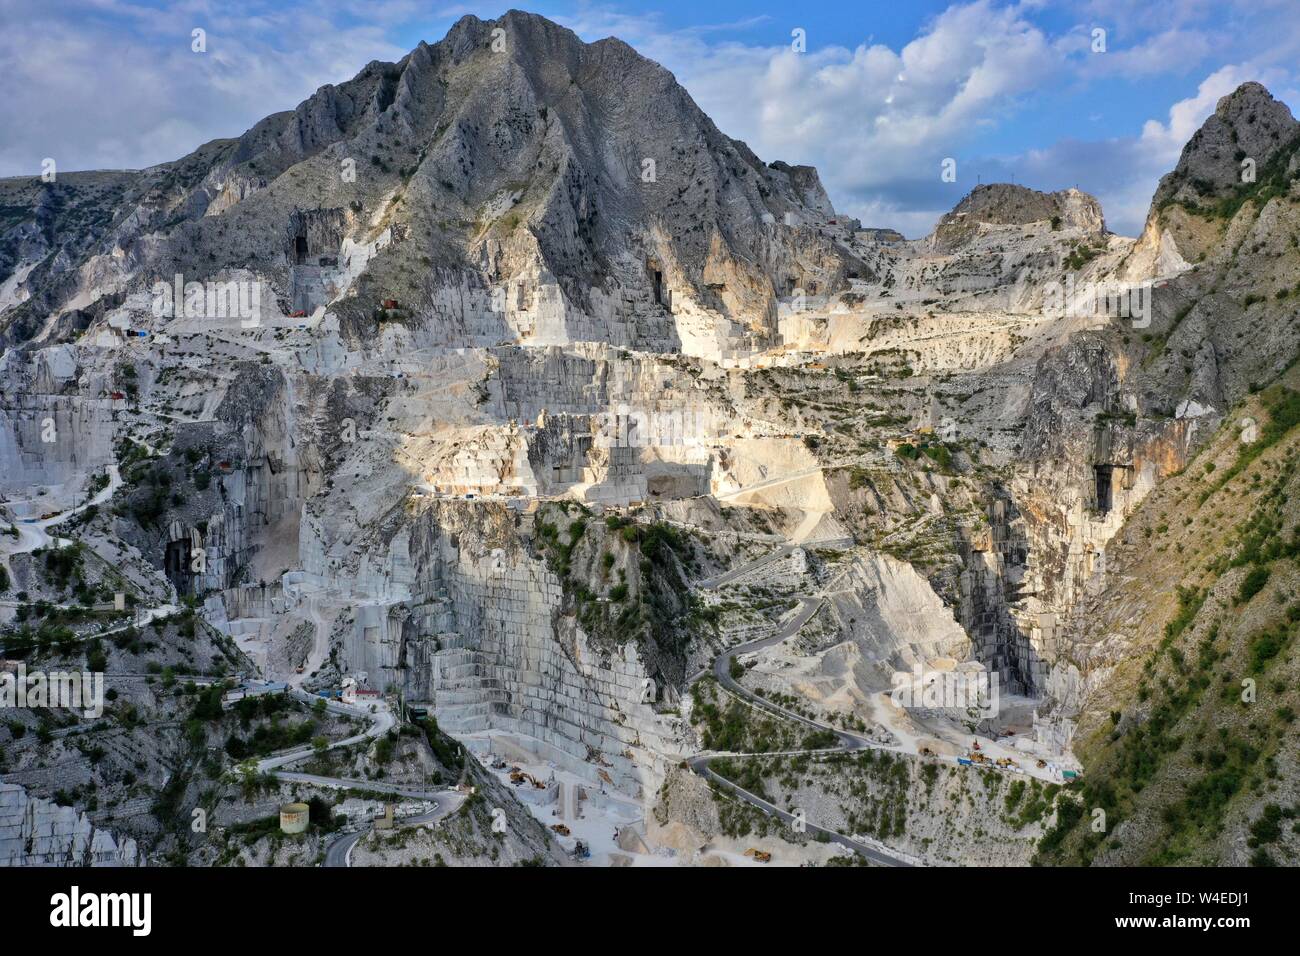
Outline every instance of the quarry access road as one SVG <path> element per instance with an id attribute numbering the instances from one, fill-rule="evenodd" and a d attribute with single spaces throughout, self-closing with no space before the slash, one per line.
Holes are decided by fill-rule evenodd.
<path id="1" fill-rule="evenodd" d="M 258 773 L 274 772 L 280 781 L 345 790 L 356 790 L 390 794 L 397 797 L 434 802 L 436 810 L 405 821 L 401 826 L 413 826 L 436 821 L 459 808 L 466 795 L 454 790 L 429 790 L 372 780 L 334 777 L 277 769 L 316 753 L 314 747 L 305 747 L 270 756 L 257 763 Z M 334 749 L 381 736 L 396 725 L 396 717 L 386 705 L 372 712 L 327 700 L 326 709 L 333 713 L 374 718 L 372 723 L 363 733 L 330 743 L 326 749 Z M 356 842 L 369 831 L 369 827 L 338 837 L 327 847 L 324 867 L 349 867 L 350 853 Z M 292 687 L 288 694 L 301 702 L 314 704 L 318 700 L 325 700 Z"/>
<path id="2" fill-rule="evenodd" d="M 462 804 L 465 796 L 454 791 L 442 791 L 430 798 L 437 804 L 437 810 L 395 822 L 395 827 L 401 829 L 416 827 L 435 822 L 452 813 Z M 351 866 L 350 859 L 352 851 L 358 841 L 373 829 L 372 825 L 357 831 L 341 835 L 328 845 L 323 866 L 329 868 L 346 868 Z"/>
<path id="3" fill-rule="evenodd" d="M 71 543 L 69 539 L 53 537 L 45 530 L 108 500 L 123 483 L 118 466 L 114 464 L 107 467 L 109 483 L 92 497 L 80 505 L 41 519 L 20 518 L 16 516 L 12 526 L 18 533 L 17 543 L 0 540 L 4 553 L 11 555 L 26 553 L 52 545 L 61 548 Z"/>
<path id="4" fill-rule="evenodd" d="M 284 677 L 285 682 L 294 690 L 298 690 L 305 681 L 317 673 L 327 657 L 329 648 L 329 629 L 337 613 L 327 616 L 321 606 L 321 602 L 329 600 L 328 592 L 321 589 L 305 590 L 301 584 L 297 586 L 298 609 L 305 607 L 309 621 L 313 626 L 313 644 L 301 667 L 301 673 L 295 672 Z"/>
<path id="5" fill-rule="evenodd" d="M 278 771 L 275 776 L 280 780 L 286 782 L 306 784 L 344 790 L 370 791 L 410 799 L 430 801 L 439 801 L 457 795 L 456 791 L 447 789 L 427 790 L 416 787 L 363 779 L 340 778 L 290 771 Z"/>
<path id="6" fill-rule="evenodd" d="M 315 754 L 315 748 L 309 746 L 291 750 L 262 759 L 256 765 L 258 773 L 274 772 L 279 781 L 346 790 L 358 790 L 389 794 L 393 796 L 434 802 L 436 807 L 435 811 L 411 819 L 402 825 L 416 825 L 437 820 L 458 808 L 464 799 L 464 795 L 454 790 L 430 790 L 373 780 L 334 777 L 277 769 Z M 392 711 L 384 704 L 373 712 L 316 696 L 292 687 L 288 692 L 294 699 L 314 705 L 317 701 L 325 700 L 326 709 L 333 713 L 372 718 L 372 723 L 364 732 L 330 743 L 327 750 L 378 738 L 395 726 L 397 721 Z M 338 837 L 327 847 L 324 867 L 347 867 L 353 845 L 371 828 L 367 828 Z"/>
<path id="7" fill-rule="evenodd" d="M 331 868 L 346 868 L 350 866 L 350 859 L 351 851 L 360 838 L 370 832 L 370 827 L 365 829 L 343 835 L 337 838 L 327 846 L 323 867 Z"/>
<path id="8" fill-rule="evenodd" d="M 326 700 L 326 708 L 330 712 L 354 717 L 373 718 L 371 725 L 363 732 L 329 744 L 326 751 L 377 738 L 395 726 L 396 718 L 387 706 L 381 706 L 373 713 L 358 707 L 353 707 L 333 701 Z M 305 746 L 264 758 L 256 764 L 258 773 L 265 773 L 309 757 L 315 753 L 315 747 Z M 291 696 L 300 701 L 314 705 L 316 700 L 325 700 L 292 687 L 289 692 Z M 369 781 L 352 781 L 357 786 L 367 786 Z"/>
<path id="9" fill-rule="evenodd" d="M 796 539 L 769 551 L 760 558 L 756 558 L 721 574 L 700 580 L 694 586 L 705 591 L 712 591 L 747 575 L 793 554 L 795 548 L 850 548 L 853 544 L 853 537 L 847 538 L 833 538 L 827 541 L 813 541 L 807 542 Z M 822 516 L 819 511 L 808 512 L 819 520 Z"/>
<path id="10" fill-rule="evenodd" d="M 791 554 L 796 546 L 791 544 L 781 546 L 763 556 L 731 570 L 699 582 L 696 587 L 708 590 L 715 589 L 729 583 L 746 574 L 775 562 Z"/>
<path id="11" fill-rule="evenodd" d="M 820 594 L 801 599 L 800 606 L 792 618 L 771 635 L 725 650 L 714 659 L 712 672 L 721 687 L 750 705 L 811 728 L 833 734 L 838 744 L 838 748 L 785 752 L 778 754 L 703 754 L 688 759 L 687 764 L 694 773 L 731 791 L 736 797 L 768 814 L 788 823 L 794 823 L 794 816 L 713 771 L 708 764 L 717 759 L 774 756 L 817 755 L 821 756 L 867 749 L 890 750 L 896 749 L 851 732 L 832 727 L 784 708 L 745 689 L 730 674 L 732 662 L 738 654 L 752 652 L 780 643 L 797 633 L 821 608 L 824 598 Z M 911 866 L 908 862 L 838 832 L 804 821 L 807 831 L 824 834 L 830 841 L 858 853 L 867 859 L 885 866 Z"/>
<path id="12" fill-rule="evenodd" d="M 177 613 L 180 609 L 177 605 L 166 604 L 151 608 L 137 608 L 132 620 L 106 630 L 83 634 L 68 641 L 59 641 L 61 645 L 69 646 L 88 643 L 97 639 L 113 636 L 132 628 L 144 628 L 156 620 Z M 66 610 L 70 605 L 55 605 Z M 0 644 L 0 653 L 4 653 L 4 646 Z"/>
<path id="13" fill-rule="evenodd" d="M 696 774 L 729 790 L 739 799 L 788 824 L 796 822 L 794 815 L 747 791 L 713 771 L 707 764 L 717 756 L 701 756 L 688 759 L 688 765 Z M 824 834 L 830 841 L 853 851 L 871 861 L 884 866 L 899 867 L 910 867 L 912 864 L 900 858 L 892 856 L 874 847 L 835 831 L 804 821 L 803 825 L 807 832 Z M 827 753 L 815 751 L 812 753 Z"/>
<path id="14" fill-rule="evenodd" d="M 829 462 L 764 479 L 754 483 L 714 495 L 718 502 L 729 501 L 745 494 L 777 486 L 829 471 L 851 466 L 879 458 L 873 453 L 855 455 L 838 461 Z"/>
<path id="15" fill-rule="evenodd" d="M 757 651 L 780 643 L 797 633 L 821 608 L 823 601 L 821 595 L 801 599 L 801 605 L 793 617 L 772 635 L 735 646 L 722 652 L 713 662 L 713 674 L 720 686 L 753 706 L 819 731 L 829 731 L 835 735 L 842 750 L 892 749 L 863 736 L 827 725 L 782 707 L 747 690 L 731 676 L 731 663 L 737 655 Z"/>

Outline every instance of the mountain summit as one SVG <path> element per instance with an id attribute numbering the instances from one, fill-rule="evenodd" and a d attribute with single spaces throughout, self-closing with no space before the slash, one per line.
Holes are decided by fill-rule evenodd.
<path id="1" fill-rule="evenodd" d="M 536 342 L 591 338 L 632 346 L 681 344 L 684 320 L 720 324 L 725 342 L 772 332 L 777 294 L 795 286 L 819 292 L 865 269 L 839 240 L 814 228 L 837 218 L 813 168 L 761 162 L 745 145 L 722 134 L 668 71 L 614 38 L 586 44 L 571 31 L 539 16 L 512 10 L 497 21 L 465 16 L 436 45 L 422 43 L 398 63 L 372 63 L 346 84 L 323 87 L 292 111 L 272 115 L 235 140 L 213 142 L 178 162 L 120 178 L 117 205 L 101 209 L 90 259 L 93 278 L 67 276 L 57 295 L 31 305 L 42 310 L 97 296 L 95 290 L 131 291 L 178 273 L 200 280 L 250 269 L 265 277 L 289 308 L 309 310 L 333 300 L 349 334 L 373 335 L 372 313 L 382 300 L 401 300 L 412 322 L 431 321 L 450 342 L 487 343 L 526 335 Z M 344 243 L 366 248 L 386 234 L 384 252 L 318 286 L 302 267 L 337 258 Z M 729 329 L 728 321 L 742 316 L 746 328 Z"/>

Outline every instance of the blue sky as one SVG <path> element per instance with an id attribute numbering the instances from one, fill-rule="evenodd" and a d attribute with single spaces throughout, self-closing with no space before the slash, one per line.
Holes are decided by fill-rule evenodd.
<path id="1" fill-rule="evenodd" d="M 817 165 L 838 210 L 919 236 L 978 181 L 1015 181 L 1047 190 L 1077 185 L 1101 198 L 1112 230 L 1130 235 L 1139 231 L 1155 183 L 1220 97 L 1248 79 L 1260 80 L 1288 104 L 1299 105 L 1300 4 L 1292 0 L 1164 0 L 1156 5 L 1123 0 L 1004 0 L 807 2 L 645 0 L 612 3 L 541 0 L 522 7 L 549 16 L 590 40 L 616 35 L 671 69 L 723 131 L 745 141 L 763 158 Z M 173 3 L 120 0 L 0 0 L 0 71 L 10 92 L 0 104 L 0 176 L 36 172 L 45 156 L 67 169 L 139 167 L 179 157 L 210 138 L 238 135 L 267 113 L 291 108 L 323 83 L 344 81 L 372 59 L 397 60 L 421 39 L 434 42 L 464 13 L 495 17 L 509 5 L 405 0 L 183 0 Z M 191 30 L 207 30 L 207 53 L 191 52 Z M 940 163 L 957 159 L 957 183 L 940 181 Z M 805 31 L 806 51 L 791 49 L 795 29 Z M 1094 30 L 1104 30 L 1105 51 L 1094 51 Z"/>

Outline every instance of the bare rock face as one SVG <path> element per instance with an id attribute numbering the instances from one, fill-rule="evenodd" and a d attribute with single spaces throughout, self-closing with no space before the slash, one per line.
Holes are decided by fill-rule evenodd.
<path id="1" fill-rule="evenodd" d="M 125 175 L 99 215 L 127 231 L 81 234 L 72 255 L 102 257 L 116 287 L 129 292 L 181 273 L 188 280 L 224 276 L 251 263 L 289 309 L 309 310 L 348 291 L 339 309 L 346 328 L 365 334 L 373 312 L 385 299 L 401 300 L 411 326 L 430 326 L 450 344 L 482 344 L 540 332 L 565 340 L 592 338 L 594 328 L 616 344 L 658 348 L 682 340 L 681 315 L 722 328 L 725 341 L 775 332 L 776 296 L 793 285 L 824 291 L 866 271 L 837 233 L 825 235 L 820 255 L 808 257 L 806 227 L 821 227 L 837 216 L 813 168 L 760 161 L 745 145 L 722 134 L 667 71 L 616 39 L 584 44 L 574 33 L 538 16 L 513 11 L 495 22 L 466 16 L 436 45 L 422 44 L 397 64 L 372 63 L 347 84 L 324 87 L 291 112 L 272 115 L 235 141 L 220 141 L 158 171 Z M 31 222 L 6 237 L 8 272 L 39 259 L 52 244 L 48 204 L 63 202 L 68 187 L 44 189 Z M 16 342 L 33 334 L 38 309 L 57 311 L 96 292 L 72 275 L 40 302 L 5 317 Z M 353 249 L 373 240 L 383 222 L 395 240 L 380 261 L 359 260 Z M 441 267 L 430 280 L 415 280 L 433 260 Z M 503 303 L 491 300 L 490 288 L 504 287 Z M 331 220 L 330 229 L 315 228 L 312 216 Z M 500 323 L 514 313 L 527 314 L 527 321 Z M 467 299 L 461 289 L 484 291 Z"/>
<path id="2" fill-rule="evenodd" d="M 1174 169 L 1163 177 L 1153 197 L 1153 209 L 1171 201 L 1198 203 L 1217 197 L 1243 184 L 1241 163 L 1251 159 L 1258 169 L 1264 167 L 1279 151 L 1290 148 L 1300 125 L 1285 104 L 1273 98 L 1267 89 L 1257 82 L 1247 82 L 1219 100 L 1213 113 L 1187 142 Z"/>
<path id="3" fill-rule="evenodd" d="M 0 866 L 43 866 L 94 867 L 138 866 L 142 861 L 134 840 L 128 838 L 117 840 L 109 831 L 94 828 L 86 815 L 71 807 L 62 807 L 50 801 L 29 796 L 22 787 L 0 783 Z"/>
<path id="4" fill-rule="evenodd" d="M 910 305 L 939 303 L 955 312 L 1028 313 L 1054 308 L 1047 290 L 1108 279 L 1133 241 L 1107 233 L 1100 206 L 1094 198 L 1073 188 L 1049 194 L 1010 184 L 980 185 L 940 219 L 931 235 L 910 242 L 888 229 L 855 229 L 853 246 L 866 266 L 866 272 L 850 278 L 849 300 L 883 303 L 898 310 Z"/>

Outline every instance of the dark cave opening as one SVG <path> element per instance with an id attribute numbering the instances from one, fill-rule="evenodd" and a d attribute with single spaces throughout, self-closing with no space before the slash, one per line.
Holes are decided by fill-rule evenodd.
<path id="1" fill-rule="evenodd" d="M 1113 505 L 1112 489 L 1113 485 L 1113 466 L 1108 464 L 1094 465 L 1095 493 L 1096 508 L 1099 512 L 1104 514 L 1109 512 Z"/>

